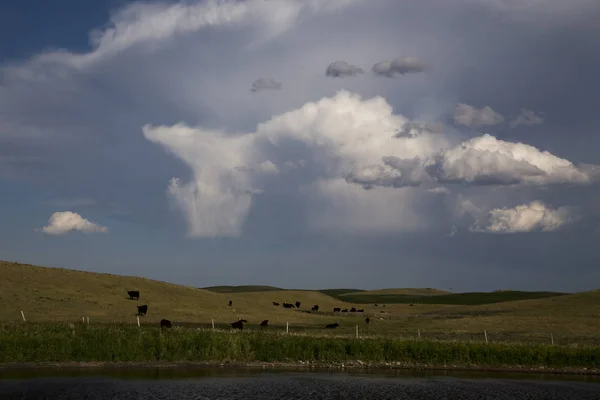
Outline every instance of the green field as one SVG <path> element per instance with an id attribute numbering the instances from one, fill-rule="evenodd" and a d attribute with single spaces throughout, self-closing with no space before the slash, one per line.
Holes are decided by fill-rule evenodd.
<path id="1" fill-rule="evenodd" d="M 207 328 L 213 325 L 225 328 L 240 318 L 248 320 L 247 330 L 257 329 L 260 322 L 268 318 L 271 330 L 283 332 L 288 325 L 290 332 L 319 336 L 352 337 L 358 325 L 361 336 L 375 338 L 414 338 L 418 335 L 427 340 L 483 340 L 484 330 L 491 342 L 550 343 L 552 337 L 556 344 L 600 344 L 599 317 L 600 290 L 572 294 L 537 292 L 446 293 L 435 289 L 387 289 L 375 291 L 363 291 L 355 289 L 307 290 L 288 290 L 270 287 L 259 292 L 256 286 L 237 287 L 227 293 L 222 293 L 142 278 L 0 262 L 0 322 L 22 322 L 22 310 L 28 323 L 66 322 L 81 323 L 82 317 L 92 325 L 101 324 L 137 325 L 137 305 L 148 304 L 148 314 L 138 317 L 142 326 L 157 326 L 162 318 L 171 320 L 174 325 Z M 421 299 L 412 303 L 390 302 L 388 296 L 410 296 L 413 292 Z M 363 313 L 333 313 L 335 307 L 364 309 Z M 301 302 L 300 309 L 287 309 L 272 304 Z M 140 301 L 128 299 L 126 290 L 140 290 Z M 336 322 L 341 326 L 334 331 L 325 330 L 323 326 Z M 372 302 L 366 303 L 359 296 L 369 296 Z M 311 312 L 312 305 L 319 305 L 319 312 Z M 365 317 L 370 317 L 370 324 L 366 324 Z"/>
<path id="2" fill-rule="evenodd" d="M 79 361 L 84 362 L 104 361 L 111 362 L 217 361 L 306 362 L 334 363 L 354 361 L 379 363 L 386 362 L 436 365 L 483 366 L 575 367 L 600 368 L 600 347 L 534 345 L 473 342 L 450 342 L 377 338 L 373 339 L 364 339 L 333 337 L 318 337 L 270 332 L 232 332 L 178 328 L 162 331 L 158 328 L 105 325 L 32 324 L 0 324 L 0 363 L 63 362 Z"/>

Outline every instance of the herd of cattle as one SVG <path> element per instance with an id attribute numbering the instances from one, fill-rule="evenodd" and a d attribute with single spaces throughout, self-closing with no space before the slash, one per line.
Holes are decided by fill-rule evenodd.
<path id="1" fill-rule="evenodd" d="M 285 303 L 272 302 L 275 307 L 281 305 L 285 308 L 300 308 L 301 302 L 297 301 L 294 303 Z M 350 309 L 342 309 L 338 307 L 333 308 L 333 313 L 340 312 L 364 312 L 364 309 L 357 309 L 353 307 Z M 244 323 L 248 323 L 248 321 L 241 318 L 231 324 L 233 329 L 243 329 Z M 148 305 L 142 305 L 140 306 L 136 306 L 138 311 L 137 315 L 141 316 L 147 314 L 148 309 Z M 140 295 L 139 291 L 127 291 L 130 300 L 134 300 L 140 300 Z M 160 328 L 171 328 L 172 324 L 170 320 L 162 319 L 160 322 Z M 341 325 L 337 323 L 332 323 L 325 326 L 328 329 L 334 329 Z M 267 327 L 270 320 L 263 320 L 260 324 L 261 327 Z M 310 310 L 318 313 L 319 305 L 313 305 Z M 370 324 L 370 320 L 368 317 L 364 320 L 366 324 Z M 233 302 L 229 299 L 228 306 L 232 307 Z"/>

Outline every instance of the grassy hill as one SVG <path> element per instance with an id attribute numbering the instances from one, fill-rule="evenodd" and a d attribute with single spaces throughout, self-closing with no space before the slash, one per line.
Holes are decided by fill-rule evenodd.
<path id="1" fill-rule="evenodd" d="M 315 303 L 325 307 L 341 306 L 352 307 L 350 303 L 344 303 L 319 292 L 305 291 L 270 290 L 265 292 L 243 292 L 222 294 L 211 291 L 142 278 L 37 266 L 8 262 L 0 262 L 0 320 L 9 321 L 21 320 L 21 309 L 25 314 L 28 321 L 77 320 L 89 316 L 91 321 L 102 322 L 136 323 L 137 305 L 148 305 L 148 314 L 140 318 L 143 323 L 155 323 L 164 318 L 179 322 L 210 324 L 212 318 L 218 323 L 227 323 L 243 318 L 256 323 L 268 318 L 272 324 L 321 324 L 333 322 L 331 317 L 306 313 Z M 272 301 L 283 302 L 301 301 L 301 310 L 292 310 L 273 306 Z M 140 301 L 128 299 L 127 290 L 140 290 Z M 228 306 L 228 300 L 233 300 L 233 307 Z"/>
<path id="2" fill-rule="evenodd" d="M 200 288 L 202 289 L 211 291 L 217 293 L 242 293 L 256 292 L 279 291 L 286 290 L 281 288 L 271 286 L 253 285 L 241 285 L 239 286 L 215 286 Z"/>
<path id="3" fill-rule="evenodd" d="M 352 292 L 339 293 L 343 296 L 364 295 L 397 295 L 420 296 L 428 296 L 443 295 L 452 294 L 452 292 L 431 288 L 386 288 L 388 289 L 368 290 L 363 290 Z"/>
<path id="4" fill-rule="evenodd" d="M 22 309 L 29 321 L 81 321 L 82 316 L 89 316 L 91 323 L 104 322 L 136 324 L 136 305 L 148 304 L 148 315 L 140 318 L 142 322 L 156 324 L 161 318 L 168 318 L 176 324 L 188 323 L 209 326 L 212 318 L 220 326 L 245 317 L 254 328 L 262 319 L 269 319 L 271 325 L 285 327 L 287 321 L 294 329 L 319 329 L 320 333 L 324 324 L 339 322 L 341 326 L 335 333 L 353 334 L 356 323 L 372 335 L 415 335 L 418 328 L 424 337 L 431 334 L 455 339 L 456 335 L 479 337 L 484 328 L 493 339 L 537 335 L 546 341 L 551 331 L 557 341 L 564 337 L 596 337 L 600 323 L 600 290 L 571 294 L 548 292 L 528 292 L 506 291 L 501 292 L 418 295 L 402 294 L 405 289 L 378 291 L 363 291 L 355 289 L 311 290 L 288 290 L 270 287 L 262 291 L 253 286 L 222 293 L 142 278 L 0 262 L 0 321 L 20 321 Z M 301 309 L 286 309 L 272 305 L 272 302 L 301 302 Z M 364 313 L 332 313 L 333 307 L 349 308 L 354 307 L 364 309 Z M 140 301 L 128 299 L 127 290 L 140 290 Z M 321 307 L 319 313 L 311 313 L 310 309 L 315 303 Z M 364 323 L 366 315 L 372 319 L 368 328 Z M 230 299 L 233 303 L 232 307 L 227 306 Z"/>
<path id="5" fill-rule="evenodd" d="M 421 304 L 444 305 L 479 305 L 524 300 L 537 299 L 567 295 L 566 293 L 550 292 L 505 291 L 487 292 L 478 292 L 443 294 L 429 294 L 425 295 L 411 294 L 402 294 L 402 290 L 398 290 L 398 293 L 394 293 L 393 290 L 387 290 L 379 293 L 371 291 L 365 292 L 346 293 L 335 296 L 338 300 L 361 304 Z"/>

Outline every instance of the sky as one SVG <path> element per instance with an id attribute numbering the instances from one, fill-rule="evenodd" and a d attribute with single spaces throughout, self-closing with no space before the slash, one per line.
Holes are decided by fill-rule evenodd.
<path id="1" fill-rule="evenodd" d="M 525 290 L 581 291 L 597 288 L 600 275 L 600 118 L 597 95 L 600 90 L 600 3 L 595 0 L 316 0 L 97 1 L 91 5 L 72 0 L 41 3 L 30 0 L 0 6 L 0 23 L 5 39 L 0 42 L 0 259 L 81 270 L 140 276 L 193 286 L 261 284 L 290 288 L 347 288 L 432 287 L 454 291 Z"/>

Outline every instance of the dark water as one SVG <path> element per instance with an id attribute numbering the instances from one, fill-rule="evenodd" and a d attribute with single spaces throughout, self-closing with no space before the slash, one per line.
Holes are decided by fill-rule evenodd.
<path id="1" fill-rule="evenodd" d="M 431 399 L 486 399 L 546 399 L 577 400 L 600 399 L 600 381 L 595 377 L 569 377 L 536 375 L 467 373 L 422 372 L 356 373 L 226 369 L 205 368 L 201 369 L 86 370 L 55 370 L 0 371 L 0 399 L 128 399 L 178 399 L 243 399 L 247 400 L 258 399 L 408 399 L 412 400 Z"/>

